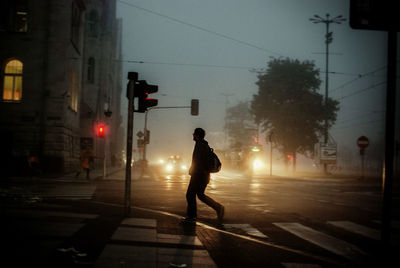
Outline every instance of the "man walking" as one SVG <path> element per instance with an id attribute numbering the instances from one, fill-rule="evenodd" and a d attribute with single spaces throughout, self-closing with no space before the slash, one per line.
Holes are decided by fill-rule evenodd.
<path id="1" fill-rule="evenodd" d="M 208 143 L 205 139 L 204 141 L 205 133 L 204 129 L 200 128 L 195 128 L 193 135 L 193 140 L 196 141 L 192 157 L 192 161 L 189 173 L 191 176 L 190 182 L 188 187 L 186 195 L 187 203 L 187 217 L 184 218 L 184 222 L 193 222 L 196 220 L 197 214 L 196 195 L 203 202 L 215 210 L 217 214 L 218 220 L 222 220 L 224 215 L 224 206 L 220 204 L 208 196 L 204 193 L 207 186 L 210 180 L 210 174 L 209 161 L 208 161 L 211 151 L 210 146 L 209 148 Z"/>

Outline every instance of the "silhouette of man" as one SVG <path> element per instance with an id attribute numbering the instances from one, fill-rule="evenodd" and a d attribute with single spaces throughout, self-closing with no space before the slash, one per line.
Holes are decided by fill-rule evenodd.
<path id="1" fill-rule="evenodd" d="M 186 195 L 187 203 L 187 216 L 183 219 L 185 223 L 186 222 L 193 222 L 196 220 L 197 214 L 196 195 L 203 202 L 215 210 L 217 214 L 218 219 L 222 221 L 224 214 L 224 206 L 220 204 L 208 196 L 204 193 L 207 186 L 210 180 L 209 161 L 208 161 L 211 150 L 206 140 L 204 140 L 205 134 L 204 129 L 200 128 L 195 128 L 193 135 L 193 139 L 196 143 L 193 151 L 191 167 L 190 166 L 189 173 L 191 176 L 190 182 L 187 191 Z"/>

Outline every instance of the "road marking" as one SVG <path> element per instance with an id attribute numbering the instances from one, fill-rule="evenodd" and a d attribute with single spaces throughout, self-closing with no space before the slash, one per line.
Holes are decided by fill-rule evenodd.
<path id="1" fill-rule="evenodd" d="M 371 228 L 361 225 L 348 221 L 328 221 L 327 223 L 334 226 L 338 227 L 357 234 L 376 240 L 380 240 L 380 231 L 376 229 Z"/>
<path id="2" fill-rule="evenodd" d="M 260 231 L 253 227 L 249 224 L 223 224 L 223 225 L 226 229 L 235 228 L 241 229 L 247 233 L 249 235 L 262 238 L 267 238 L 269 237 L 262 233 Z"/>
<path id="3" fill-rule="evenodd" d="M 286 268 L 320 268 L 322 267 L 316 264 L 297 263 L 280 263 Z"/>
<path id="4" fill-rule="evenodd" d="M 301 255 L 307 257 L 326 262 L 332 265 L 339 266 L 343 266 L 343 263 L 335 259 L 330 258 L 323 256 L 316 255 L 301 250 L 290 248 L 289 247 L 257 239 L 253 237 L 238 234 L 224 230 L 220 229 L 209 224 L 197 221 L 196 224 L 197 225 L 207 229 L 242 239 L 260 244 L 289 252 Z M 180 215 L 164 211 L 134 206 L 131 207 L 131 208 L 140 210 L 154 213 L 172 217 L 178 219 L 182 219 L 182 216 Z M 92 201 L 92 203 L 110 206 L 114 207 L 118 207 L 120 208 L 125 206 L 117 204 L 112 203 L 97 201 Z"/>
<path id="5" fill-rule="evenodd" d="M 328 235 L 318 231 L 314 230 L 299 223 L 292 223 L 272 223 L 275 225 L 303 239 L 338 255 L 340 255 L 352 260 L 357 259 L 366 254 L 355 246 L 351 244 Z"/>

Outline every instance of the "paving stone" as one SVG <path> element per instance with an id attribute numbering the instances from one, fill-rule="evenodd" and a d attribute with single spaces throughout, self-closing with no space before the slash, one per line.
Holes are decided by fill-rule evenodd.
<path id="1" fill-rule="evenodd" d="M 157 242 L 162 243 L 169 243 L 178 244 L 202 246 L 202 244 L 200 240 L 195 236 L 175 235 L 170 234 L 166 234 L 158 233 L 157 236 Z"/>
<path id="2" fill-rule="evenodd" d="M 138 226 L 147 227 L 156 228 L 157 222 L 155 219 L 151 219 L 135 218 L 126 218 L 128 219 L 124 219 L 121 224 L 126 225 L 134 226 Z"/>
<path id="3" fill-rule="evenodd" d="M 143 242 L 157 242 L 156 231 L 155 229 L 134 228 L 128 227 L 119 227 L 115 232 L 112 237 L 111 239 L 116 240 L 132 241 Z"/>

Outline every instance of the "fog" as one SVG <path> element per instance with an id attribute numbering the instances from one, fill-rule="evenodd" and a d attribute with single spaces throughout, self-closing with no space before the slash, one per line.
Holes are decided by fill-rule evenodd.
<path id="1" fill-rule="evenodd" d="M 333 33 L 333 41 L 329 46 L 329 96 L 341 102 L 336 123 L 329 132 L 338 145 L 338 165 L 351 165 L 355 173 L 360 162 L 356 141 L 359 136 L 367 136 L 370 140 L 370 146 L 367 150 L 366 159 L 381 155 L 383 149 L 386 73 L 386 32 L 355 30 L 349 26 L 349 0 L 233 0 L 170 0 L 166 1 L 148 0 L 118 0 L 117 4 L 119 17 L 123 19 L 123 85 L 127 83 L 127 71 L 139 72 L 139 78 L 159 87 L 158 93 L 154 94 L 159 107 L 180 106 L 190 106 L 190 99 L 200 99 L 199 116 L 191 116 L 189 108 L 149 110 L 147 126 L 151 133 L 147 156 L 150 161 L 172 154 L 178 154 L 189 161 L 193 147 L 192 133 L 195 126 L 206 129 L 206 139 L 215 149 L 225 149 L 229 146 L 224 131 L 225 109 L 242 101 L 251 101 L 253 94 L 257 94 L 257 71 L 265 70 L 270 58 L 287 58 L 313 61 L 320 70 L 321 83 L 320 94 L 325 95 L 325 23 L 315 24 L 308 20 L 316 14 L 324 17 L 328 13 L 333 17 L 341 14 L 348 20 L 340 24 L 331 24 L 330 29 Z M 134 113 L 134 133 L 144 129 L 144 114 Z M 298 159 L 298 170 L 316 170 L 312 160 Z M 127 101 L 124 94 L 122 112 L 126 125 Z M 259 133 L 265 151 L 269 153 L 269 148 L 265 141 L 266 133 Z M 371 167 L 375 173 L 379 173 L 380 165 Z M 281 161 L 280 155 L 276 155 L 273 163 Z"/>

